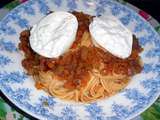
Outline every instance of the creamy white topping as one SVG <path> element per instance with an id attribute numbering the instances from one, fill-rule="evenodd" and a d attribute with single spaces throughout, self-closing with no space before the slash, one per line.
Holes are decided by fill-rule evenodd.
<path id="1" fill-rule="evenodd" d="M 116 56 L 124 59 L 125 58 L 129 57 L 131 53 L 132 49 L 132 45 L 133 41 L 132 32 L 127 29 L 116 17 L 112 16 L 109 16 L 101 18 L 95 17 L 89 27 L 90 32 L 93 40 L 93 43 L 97 46 L 99 46 L 105 49 L 111 53 Z"/>
<path id="2" fill-rule="evenodd" d="M 48 15 L 42 19 L 36 24 L 33 27 L 31 31 L 30 42 L 31 47 L 34 51 L 43 56 L 50 58 L 56 58 L 58 57 L 68 50 L 71 46 L 75 39 L 77 30 L 78 28 L 78 22 L 76 17 L 72 14 L 67 12 L 59 11 L 58 12 L 54 12 Z"/>

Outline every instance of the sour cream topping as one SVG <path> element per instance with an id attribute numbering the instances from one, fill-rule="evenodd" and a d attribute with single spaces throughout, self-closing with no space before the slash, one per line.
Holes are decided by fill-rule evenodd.
<path id="1" fill-rule="evenodd" d="M 45 57 L 52 58 L 57 58 L 69 49 L 73 43 L 75 39 L 78 27 L 78 22 L 76 17 L 72 14 L 68 12 L 58 11 L 56 12 L 54 12 L 41 19 L 37 24 L 35 24 L 31 30 L 30 41 L 31 48 L 36 52 L 41 55 Z"/>
<path id="2" fill-rule="evenodd" d="M 93 43 L 97 46 L 99 46 L 106 50 L 112 54 L 120 58 L 126 59 L 125 58 L 129 57 L 132 51 L 132 45 L 133 41 L 132 32 L 127 29 L 116 17 L 112 16 L 106 16 L 108 17 L 98 18 L 100 17 L 95 17 L 92 22 L 89 26 L 89 28 L 93 41 Z"/>

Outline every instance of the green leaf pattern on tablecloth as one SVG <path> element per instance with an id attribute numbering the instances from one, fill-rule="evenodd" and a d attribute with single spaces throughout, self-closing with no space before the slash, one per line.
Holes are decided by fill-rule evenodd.
<path id="1" fill-rule="evenodd" d="M 26 118 L 24 119 L 24 116 L 15 111 L 15 109 L 11 108 L 0 96 L 0 120 L 27 120 Z"/>
<path id="2" fill-rule="evenodd" d="M 7 114 L 7 110 L 5 106 L 5 101 L 4 100 L 0 98 L 0 120 L 5 120 L 5 118 Z"/>
<path id="3" fill-rule="evenodd" d="M 7 104 L 5 102 L 1 97 L 0 100 L 0 120 L 5 120 L 9 119 L 18 120 L 29 120 L 26 118 L 22 115 L 17 112 Z M 160 120 L 160 97 L 151 107 L 141 114 L 142 119 L 145 120 Z M 22 2 L 27 1 L 25 0 L 15 0 L 5 6 L 4 9 L 11 10 Z M 160 33 L 160 24 L 155 26 L 154 26 L 156 31 L 159 33 Z M 125 2 L 125 1 L 126 0 L 115 0 L 123 4 L 127 5 L 129 3 Z M 151 19 L 153 19 L 152 17 Z"/>
<path id="4" fill-rule="evenodd" d="M 156 31 L 160 34 L 160 23 L 159 25 L 155 27 Z"/>
<path id="5" fill-rule="evenodd" d="M 7 10 L 11 10 L 20 4 L 19 0 L 15 0 L 5 6 L 4 8 L 9 9 Z"/>
<path id="6" fill-rule="evenodd" d="M 143 119 L 144 120 L 160 120 L 160 97 L 151 107 L 141 114 L 141 115 Z"/>

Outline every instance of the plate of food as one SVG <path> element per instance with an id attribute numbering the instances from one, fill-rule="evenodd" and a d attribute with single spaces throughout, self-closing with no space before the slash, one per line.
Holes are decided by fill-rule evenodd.
<path id="1" fill-rule="evenodd" d="M 128 120 L 133 118 L 148 108 L 158 97 L 160 93 L 160 38 L 152 26 L 136 13 L 122 4 L 109 0 L 87 0 L 83 1 L 77 0 L 30 0 L 17 7 L 4 17 L 0 24 L 0 89 L 5 96 L 14 104 L 23 111 L 38 119 L 47 120 L 123 120 Z"/>

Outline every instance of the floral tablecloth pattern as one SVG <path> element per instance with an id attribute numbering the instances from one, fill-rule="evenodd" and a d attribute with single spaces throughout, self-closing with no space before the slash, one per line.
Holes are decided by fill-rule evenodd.
<path id="1" fill-rule="evenodd" d="M 0 120 L 29 120 L 28 118 L 24 117 L 25 116 L 19 113 L 13 108 L 11 107 L 0 97 Z M 160 96 L 155 103 L 148 109 L 140 115 L 133 119 L 134 120 L 160 120 Z M 153 18 L 148 14 L 142 10 L 141 10 L 134 6 L 128 3 L 123 0 L 115 0 L 129 7 L 134 10 L 145 19 L 153 26 L 158 33 L 160 33 L 160 24 Z M 10 3 L 6 5 L 2 8 L 0 10 L 0 20 L 10 11 L 17 6 L 22 3 L 28 0 L 15 0 Z"/>

